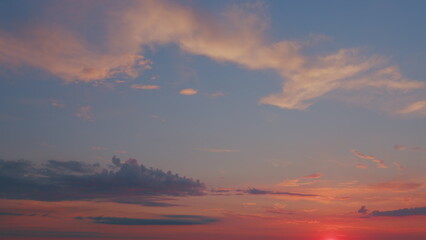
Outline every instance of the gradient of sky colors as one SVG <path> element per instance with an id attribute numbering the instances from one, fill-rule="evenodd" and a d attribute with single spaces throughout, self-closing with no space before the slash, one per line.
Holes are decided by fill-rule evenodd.
<path id="1" fill-rule="evenodd" d="M 0 238 L 13 240 L 32 239 L 102 239 L 299 240 L 422 240 L 426 238 L 426 60 L 425 1 L 419 1 L 172 1 L 90 0 L 86 1 L 10 0 L 0 4 Z"/>

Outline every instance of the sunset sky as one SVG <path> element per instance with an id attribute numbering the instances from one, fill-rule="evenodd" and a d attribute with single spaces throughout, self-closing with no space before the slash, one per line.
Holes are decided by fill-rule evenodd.
<path id="1" fill-rule="evenodd" d="M 425 240 L 426 234 L 426 2 L 421 0 L 325 1 L 220 1 L 44 0 L 4 0 L 0 5 L 0 239 L 21 240 L 25 239 L 94 240 L 109 239 L 226 240 Z"/>

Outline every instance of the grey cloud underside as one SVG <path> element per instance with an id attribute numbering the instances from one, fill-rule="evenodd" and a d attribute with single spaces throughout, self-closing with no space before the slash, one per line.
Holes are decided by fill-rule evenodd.
<path id="1" fill-rule="evenodd" d="M 372 212 L 367 216 L 372 217 L 377 217 L 381 216 L 390 217 L 398 217 L 415 216 L 426 215 L 426 205 L 425 207 L 409 208 L 400 209 L 388 211 L 374 211 Z"/>
<path id="2" fill-rule="evenodd" d="M 92 220 L 92 222 L 100 224 L 125 225 L 196 225 L 213 223 L 219 221 L 219 219 L 215 218 L 208 217 L 196 215 L 162 215 L 163 218 L 150 218 L 152 219 L 144 218 L 131 218 L 109 217 L 77 217 L 74 219 L 81 220 Z"/>
<path id="3" fill-rule="evenodd" d="M 273 195 L 288 195 L 292 196 L 309 197 L 315 197 L 320 195 L 310 194 L 296 193 L 290 192 L 274 191 L 264 190 L 253 188 L 251 188 L 245 191 L 245 192 L 249 194 L 260 195 L 268 194 Z"/>
<path id="4" fill-rule="evenodd" d="M 204 184 L 199 181 L 180 176 L 169 171 L 165 172 L 159 169 L 147 168 L 145 166 L 137 164 L 136 160 L 128 161 L 125 163 L 120 163 L 119 159 L 115 157 L 115 164 L 118 170 L 110 170 L 96 171 L 100 167 L 95 164 L 86 164 L 74 161 L 63 162 L 51 160 L 46 163 L 38 166 L 28 160 L 10 161 L 0 160 L 0 198 L 7 199 L 26 199 L 46 201 L 75 200 L 107 200 L 132 204 L 138 204 L 152 206 L 172 206 L 172 204 L 157 202 L 155 197 L 168 196 L 177 196 L 202 195 L 205 188 Z"/>

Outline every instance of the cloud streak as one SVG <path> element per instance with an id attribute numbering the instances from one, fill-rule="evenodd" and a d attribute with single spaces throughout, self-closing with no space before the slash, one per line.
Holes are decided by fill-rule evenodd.
<path id="1" fill-rule="evenodd" d="M 368 213 L 368 217 L 400 217 L 417 216 L 426 215 L 426 207 L 418 207 L 414 208 L 407 208 L 394 210 L 386 211 L 372 211 L 369 215 Z"/>
<path id="2" fill-rule="evenodd" d="M 376 163 L 377 167 L 380 168 L 388 168 L 388 167 L 384 162 L 384 161 L 373 156 L 367 155 L 361 153 L 356 150 L 352 150 L 352 153 L 356 156 L 363 159 L 370 160 Z"/>

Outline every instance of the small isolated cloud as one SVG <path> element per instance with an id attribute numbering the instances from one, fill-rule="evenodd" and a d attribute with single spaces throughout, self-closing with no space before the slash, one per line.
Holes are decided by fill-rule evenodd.
<path id="1" fill-rule="evenodd" d="M 386 211 L 372 211 L 369 215 L 368 213 L 368 217 L 381 217 L 379 216 L 386 217 L 400 217 L 415 216 L 426 215 L 426 207 L 417 207 L 415 208 L 407 208 L 394 210 Z"/>
<path id="2" fill-rule="evenodd" d="M 370 160 L 376 163 L 377 167 L 382 168 L 387 168 L 389 167 L 385 165 L 384 161 L 373 156 L 367 155 L 361 153 L 356 150 L 352 150 L 352 153 L 356 156 L 363 159 Z"/>
<path id="3" fill-rule="evenodd" d="M 361 206 L 359 210 L 357 212 L 361 214 L 367 214 L 368 213 L 368 209 L 366 209 L 366 206 Z"/>
<path id="4" fill-rule="evenodd" d="M 131 87 L 133 89 L 151 90 L 155 90 L 160 89 L 160 86 L 158 85 L 150 85 L 136 84 L 132 84 Z"/>
<path id="5" fill-rule="evenodd" d="M 90 220 L 94 223 L 102 224 L 123 225 L 139 225 L 143 226 L 156 225 L 164 226 L 169 225 L 199 225 L 212 223 L 220 221 L 219 219 L 210 217 L 195 215 L 161 215 L 160 218 L 133 218 L 111 217 L 75 217 L 75 219 L 80 220 L 86 220 L 84 219 Z"/>
<path id="6" fill-rule="evenodd" d="M 194 95 L 198 93 L 198 91 L 194 89 L 190 88 L 186 88 L 188 89 L 184 89 L 179 92 L 180 94 L 185 95 Z"/>
<path id="7" fill-rule="evenodd" d="M 238 152 L 238 150 L 234 149 L 218 148 L 197 148 L 196 150 L 208 152 L 213 153 L 223 153 Z"/>
<path id="8" fill-rule="evenodd" d="M 245 191 L 245 192 L 249 194 L 256 195 L 287 195 L 291 196 L 308 197 L 315 197 L 319 195 L 311 194 L 297 193 L 291 192 L 273 191 L 268 190 L 264 190 L 253 188 L 251 188 Z"/>
<path id="9" fill-rule="evenodd" d="M 60 103 L 58 100 L 54 99 L 53 98 L 50 102 L 50 105 L 54 107 L 58 107 L 61 108 L 65 107 L 65 104 Z"/>
<path id="10" fill-rule="evenodd" d="M 86 121 L 92 121 L 94 120 L 94 116 L 92 112 L 92 107 L 90 106 L 83 106 L 79 108 L 79 110 L 75 113 L 75 117 L 76 116 Z"/>
<path id="11" fill-rule="evenodd" d="M 141 164 L 139 165 L 136 159 L 130 159 L 124 162 L 115 156 L 111 162 L 119 169 L 110 171 L 104 170 L 100 171 L 100 166 L 97 164 L 89 164 L 76 161 L 63 161 L 50 160 L 43 164 L 37 165 L 29 161 L 24 160 L 16 161 L 10 161 L 0 160 L 0 198 L 7 199 L 24 199 L 46 201 L 77 200 L 99 200 L 140 204 L 146 203 L 150 206 L 154 206 L 157 198 L 160 196 L 174 196 L 203 195 L 205 185 L 198 180 L 194 180 L 190 178 L 182 177 L 169 171 L 165 172 L 159 169 L 147 168 Z"/>
<path id="12" fill-rule="evenodd" d="M 129 152 L 126 150 L 115 150 L 115 153 L 120 154 L 126 154 Z"/>

